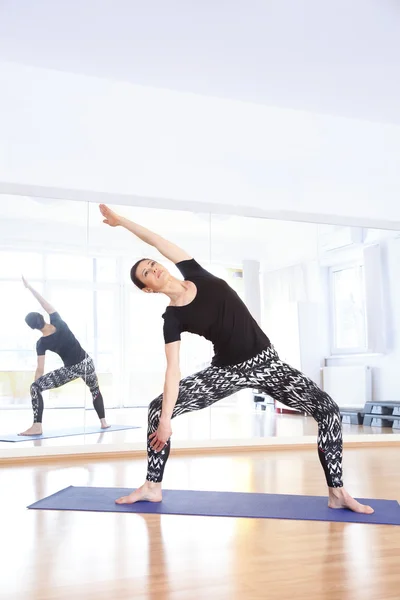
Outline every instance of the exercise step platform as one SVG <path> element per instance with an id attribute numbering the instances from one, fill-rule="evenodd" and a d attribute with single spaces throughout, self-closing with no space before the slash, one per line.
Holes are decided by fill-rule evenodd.
<path id="1" fill-rule="evenodd" d="M 364 414 L 385 415 L 398 416 L 400 420 L 400 401 L 371 401 L 367 402 L 364 408 Z"/>
<path id="2" fill-rule="evenodd" d="M 364 411 L 360 409 L 360 407 L 353 408 L 351 407 L 341 408 L 340 411 L 342 423 L 347 424 L 362 425 L 364 417 Z"/>
<path id="3" fill-rule="evenodd" d="M 364 414 L 363 424 L 364 426 L 379 427 L 390 427 L 394 429 L 400 429 L 400 415 L 392 415 L 370 414 Z"/>

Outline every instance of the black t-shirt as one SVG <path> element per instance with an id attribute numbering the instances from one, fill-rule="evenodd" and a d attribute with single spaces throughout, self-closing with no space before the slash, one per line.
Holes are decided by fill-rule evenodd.
<path id="1" fill-rule="evenodd" d="M 50 323 L 56 327 L 56 331 L 52 334 L 48 336 L 42 336 L 36 344 L 37 356 L 43 356 L 47 350 L 52 351 L 59 355 L 65 366 L 71 366 L 79 363 L 85 359 L 87 355 L 65 322 L 61 318 L 59 314 L 57 312 L 50 314 Z"/>
<path id="2" fill-rule="evenodd" d="M 189 280 L 197 286 L 197 294 L 192 302 L 184 306 L 168 306 L 163 316 L 164 320 L 164 338 L 166 344 L 181 340 L 181 332 L 190 332 L 203 336 L 214 344 L 214 357 L 211 363 L 216 366 L 225 366 L 237 364 L 253 357 L 271 345 L 269 340 L 250 313 L 246 306 L 235 291 L 223 280 L 213 275 L 200 266 L 195 260 L 191 259 L 180 262 L 176 265 L 182 274 L 185 280 Z"/>

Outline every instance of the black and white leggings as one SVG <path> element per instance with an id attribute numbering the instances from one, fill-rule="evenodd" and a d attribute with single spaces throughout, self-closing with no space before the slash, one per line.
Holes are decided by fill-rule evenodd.
<path id="1" fill-rule="evenodd" d="M 171 418 L 185 413 L 205 408 L 226 397 L 245 388 L 261 390 L 279 402 L 308 414 L 318 422 L 318 454 L 329 487 L 342 487 L 342 430 L 340 412 L 336 403 L 311 380 L 297 370 L 280 360 L 274 348 L 270 347 L 248 361 L 233 366 L 221 367 L 212 366 L 180 381 L 178 398 Z M 160 452 L 156 452 L 151 448 L 148 437 L 147 447 L 148 459 L 147 481 L 162 482 L 164 469 L 170 452 L 170 439 Z M 157 430 L 161 413 L 163 396 L 161 395 L 150 403 L 148 415 L 148 436 Z"/>
<path id="2" fill-rule="evenodd" d="M 34 416 L 34 423 L 42 423 L 43 408 L 44 408 L 42 393 L 43 391 L 57 388 L 67 383 L 77 379 L 82 378 L 89 388 L 93 399 L 93 404 L 99 419 L 105 418 L 104 404 L 102 395 L 100 391 L 94 363 L 89 356 L 81 362 L 71 366 L 65 366 L 45 374 L 39 378 L 32 384 L 30 389 Z"/>

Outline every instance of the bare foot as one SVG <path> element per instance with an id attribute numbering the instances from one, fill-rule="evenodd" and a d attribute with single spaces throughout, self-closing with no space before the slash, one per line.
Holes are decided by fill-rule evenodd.
<path id="1" fill-rule="evenodd" d="M 122 497 L 114 501 L 118 504 L 131 504 L 140 501 L 161 502 L 162 496 L 161 483 L 152 483 L 147 481 L 144 485 L 137 489 L 127 496 Z"/>
<path id="2" fill-rule="evenodd" d="M 352 498 L 344 488 L 329 488 L 329 494 L 328 507 L 335 509 L 346 508 L 354 512 L 359 513 L 370 514 L 374 513 L 374 509 L 368 505 L 364 505 L 360 503 L 356 500 Z"/>
<path id="3" fill-rule="evenodd" d="M 104 429 L 106 429 L 110 427 L 110 425 L 108 425 L 105 419 L 105 418 L 101 419 L 100 420 L 101 424 L 101 428 Z"/>
<path id="4" fill-rule="evenodd" d="M 42 430 L 42 424 L 40 423 L 34 423 L 30 428 L 23 432 L 17 435 L 21 436 L 42 435 L 43 431 Z"/>

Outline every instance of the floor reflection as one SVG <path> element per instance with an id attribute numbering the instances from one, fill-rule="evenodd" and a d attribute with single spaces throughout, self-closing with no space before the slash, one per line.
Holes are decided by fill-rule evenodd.
<path id="1" fill-rule="evenodd" d="M 270 410 L 262 411 L 254 409 L 238 410 L 231 406 L 215 406 L 209 409 L 181 416 L 173 421 L 174 440 L 187 440 L 192 441 L 209 440 L 269 438 L 313 436 L 317 434 L 317 424 L 311 417 L 295 414 L 278 414 Z M 102 444 L 144 443 L 146 432 L 147 408 L 108 409 L 109 422 L 113 424 L 140 426 L 140 429 L 125 430 L 55 438 L 44 440 L 24 441 L 16 443 L 0 442 L 0 449 L 43 447 L 73 447 L 85 445 Z M 81 411 L 66 409 L 53 409 L 47 411 L 45 425 L 47 430 L 53 430 L 77 427 L 80 422 L 83 424 Z M 13 433 L 21 430 L 28 421 L 30 410 L 2 410 L 1 433 Z M 389 428 L 366 427 L 346 424 L 343 427 L 344 435 L 385 434 L 390 435 L 399 434 L 400 430 L 393 430 Z M 89 427 L 97 425 L 95 411 L 86 411 L 85 424 Z"/>

